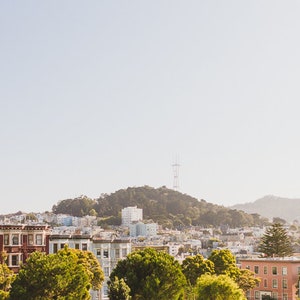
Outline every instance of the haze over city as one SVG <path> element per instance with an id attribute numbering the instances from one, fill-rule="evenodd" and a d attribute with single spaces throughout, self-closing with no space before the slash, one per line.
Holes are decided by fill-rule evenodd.
<path id="1" fill-rule="evenodd" d="M 92 198 L 131 186 L 173 187 L 172 165 L 177 156 L 181 165 L 179 171 L 179 190 L 194 197 L 225 206 L 252 201 L 269 194 L 300 199 L 299 173 L 300 167 L 299 111 L 300 45 L 300 1 L 90 1 L 17 1 L 0 2 L 1 69 L 0 76 L 0 163 L 0 188 L 2 203 L 0 214 L 19 211 L 47 211 L 60 200 L 85 195 Z"/>

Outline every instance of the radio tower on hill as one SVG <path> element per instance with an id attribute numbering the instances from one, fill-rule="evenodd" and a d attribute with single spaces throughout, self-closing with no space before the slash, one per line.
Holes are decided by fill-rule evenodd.
<path id="1" fill-rule="evenodd" d="M 179 161 L 177 156 L 176 155 L 174 163 L 172 164 L 173 172 L 173 189 L 176 191 L 180 190 L 179 189 L 179 168 L 180 166 Z"/>

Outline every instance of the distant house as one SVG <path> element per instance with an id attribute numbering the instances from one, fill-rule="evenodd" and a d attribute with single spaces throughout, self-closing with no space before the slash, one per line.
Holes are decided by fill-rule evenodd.
<path id="1" fill-rule="evenodd" d="M 50 228 L 45 225 L 0 225 L 0 252 L 6 252 L 7 256 L 7 262 L 8 267 L 16 273 L 19 272 L 20 264 L 25 262 L 29 255 L 33 252 L 38 251 L 46 253 L 49 253 L 49 242 Z"/>
<path id="2" fill-rule="evenodd" d="M 300 260 L 296 258 L 257 258 L 253 259 L 240 259 L 241 269 L 248 269 L 254 272 L 256 276 L 261 279 L 259 285 L 250 291 L 247 296 L 247 299 L 262 300 L 266 299 L 287 300 L 297 300 L 297 289 L 299 278 L 300 264 Z"/>

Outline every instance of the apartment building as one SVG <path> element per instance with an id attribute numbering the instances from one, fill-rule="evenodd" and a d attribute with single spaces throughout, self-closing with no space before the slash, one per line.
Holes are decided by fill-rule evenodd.
<path id="1" fill-rule="evenodd" d="M 285 258 L 266 258 L 244 259 L 240 259 L 241 269 L 248 269 L 254 272 L 257 277 L 261 279 L 259 285 L 250 291 L 247 296 L 247 299 L 252 300 L 265 300 L 269 299 L 280 300 L 296 300 L 298 296 L 297 295 L 298 290 L 297 288 L 299 280 L 300 263 L 300 259 L 291 257 Z"/>
<path id="2" fill-rule="evenodd" d="M 8 267 L 16 273 L 18 272 L 20 267 L 20 263 L 24 263 L 28 257 L 32 252 L 37 251 L 48 253 L 49 251 L 49 242 L 50 228 L 45 225 L 0 225 L 0 251 L 6 253 L 7 257 L 7 262 Z"/>
<path id="3" fill-rule="evenodd" d="M 55 253 L 61 249 L 66 245 L 71 248 L 75 249 L 79 249 L 85 251 L 91 251 L 95 256 L 98 260 L 104 273 L 105 279 L 103 283 L 102 289 L 98 291 L 90 291 L 92 300 L 108 300 L 108 286 L 107 282 L 112 271 L 115 267 L 117 263 L 120 259 L 124 259 L 131 251 L 131 244 L 130 240 L 126 239 L 104 239 L 98 236 L 93 236 L 89 234 L 73 233 L 67 234 L 59 234 L 51 235 L 49 241 L 49 253 Z"/>
<path id="4" fill-rule="evenodd" d="M 137 221 L 141 221 L 143 218 L 143 210 L 138 208 L 135 206 L 133 207 L 127 207 L 122 209 L 121 211 L 122 225 L 124 226 L 128 226 L 133 222 Z"/>

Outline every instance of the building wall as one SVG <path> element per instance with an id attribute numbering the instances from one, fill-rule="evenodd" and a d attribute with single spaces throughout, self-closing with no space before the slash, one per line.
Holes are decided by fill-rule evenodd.
<path id="1" fill-rule="evenodd" d="M 143 210 L 138 208 L 135 206 L 133 207 L 127 207 L 123 209 L 122 209 L 121 213 L 122 219 L 122 225 L 127 226 L 129 226 L 129 224 L 135 221 L 139 221 L 143 219 Z"/>
<path id="2" fill-rule="evenodd" d="M 291 258 L 286 258 L 282 259 L 278 258 L 272 258 L 270 259 L 245 259 L 240 260 L 241 268 L 245 269 L 249 269 L 255 273 L 257 277 L 261 279 L 259 286 L 250 291 L 247 299 L 259 300 L 263 299 L 263 294 L 269 295 L 274 298 L 280 300 L 296 300 L 297 298 L 296 291 L 297 293 L 297 286 L 299 278 L 300 260 Z"/>
<path id="3" fill-rule="evenodd" d="M 7 256 L 7 262 L 8 267 L 16 273 L 19 272 L 20 264 L 25 262 L 29 255 L 33 252 L 38 251 L 46 253 L 49 253 L 49 238 L 50 230 L 48 226 L 42 225 L 43 226 L 35 225 L 0 225 L 0 252 L 6 252 Z"/>

